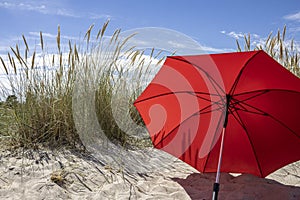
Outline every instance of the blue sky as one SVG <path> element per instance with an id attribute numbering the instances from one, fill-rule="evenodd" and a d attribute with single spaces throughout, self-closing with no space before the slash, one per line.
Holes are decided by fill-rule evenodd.
<path id="1" fill-rule="evenodd" d="M 172 29 L 187 35 L 195 40 L 202 45 L 215 51 L 230 50 L 236 49 L 235 38 L 240 39 L 246 33 L 251 33 L 254 40 L 258 42 L 264 39 L 272 31 L 276 32 L 278 28 L 282 29 L 285 24 L 287 25 L 287 36 L 290 38 L 294 37 L 296 41 L 300 41 L 300 0 L 280 0 L 267 1 L 257 0 L 248 1 L 236 0 L 221 1 L 213 0 L 208 1 L 158 0 L 147 1 L 139 0 L 90 0 L 92 1 L 84 0 L 28 0 L 24 1 L 16 0 L 0 0 L 0 20 L 1 24 L 0 35 L 0 55 L 6 52 L 9 46 L 13 46 L 20 41 L 23 34 L 34 43 L 38 42 L 38 34 L 41 30 L 46 37 L 45 38 L 53 39 L 57 32 L 58 23 L 61 27 L 61 34 L 67 39 L 75 40 L 83 37 L 85 32 L 91 24 L 95 24 L 95 28 L 100 28 L 107 19 L 111 19 L 107 34 L 111 34 L 116 28 L 120 28 L 124 31 L 137 28 L 148 27 L 158 27 Z"/>

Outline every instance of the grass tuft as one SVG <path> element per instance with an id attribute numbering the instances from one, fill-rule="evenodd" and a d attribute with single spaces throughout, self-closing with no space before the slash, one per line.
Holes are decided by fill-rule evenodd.
<path id="1" fill-rule="evenodd" d="M 119 127 L 113 114 L 124 109 L 124 104 L 116 102 L 112 107 L 115 97 L 126 97 L 128 109 L 127 117 L 133 118 L 133 122 L 143 123 L 132 103 L 141 90 L 142 82 L 150 75 L 153 64 L 151 55 L 146 63 L 143 53 L 125 45 L 134 35 L 121 39 L 119 29 L 115 31 L 109 41 L 104 36 L 108 24 L 108 20 L 94 37 L 93 32 L 94 25 L 90 26 L 85 35 L 84 43 L 81 47 L 68 41 L 68 52 L 64 52 L 61 41 L 61 31 L 59 26 L 56 40 L 57 46 L 57 53 L 47 53 L 42 32 L 40 32 L 40 42 L 41 50 L 32 50 L 24 35 L 22 35 L 25 49 L 24 54 L 20 52 L 19 47 L 11 48 L 12 53 L 8 53 L 6 59 L 0 56 L 1 63 L 10 85 L 2 85 L 2 96 L 10 94 L 16 97 L 13 101 L 9 100 L 0 103 L 0 144 L 5 144 L 9 146 L 19 146 L 30 147 L 42 145 L 48 147 L 57 147 L 62 146 L 83 147 L 75 125 L 72 106 L 73 94 L 78 77 L 85 77 L 86 83 L 93 83 L 95 87 L 95 107 L 99 124 L 108 138 L 124 145 L 138 145 L 140 138 L 134 138 Z M 130 61 L 124 64 L 124 54 Z M 128 96 L 128 91 L 132 92 Z"/>

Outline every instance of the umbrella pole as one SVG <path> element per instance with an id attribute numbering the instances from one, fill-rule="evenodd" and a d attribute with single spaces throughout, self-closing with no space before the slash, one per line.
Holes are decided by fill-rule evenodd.
<path id="1" fill-rule="evenodd" d="M 219 182 L 220 176 L 220 171 L 222 159 L 223 148 L 224 144 L 224 139 L 225 131 L 228 121 L 229 107 L 231 99 L 231 95 L 227 94 L 226 97 L 226 101 L 225 118 L 224 123 L 222 131 L 221 142 L 219 154 L 218 166 L 217 169 L 216 180 L 213 187 L 213 193 L 212 200 L 217 200 L 218 198 L 219 186 L 220 186 Z"/>
<path id="2" fill-rule="evenodd" d="M 218 198 L 219 187 L 220 183 L 219 185 L 220 174 L 220 170 L 222 158 L 223 145 L 224 141 L 225 129 L 227 128 L 223 127 L 222 133 L 221 144 L 220 148 L 218 164 L 216 178 L 213 188 L 213 195 L 212 200 L 217 200 Z"/>

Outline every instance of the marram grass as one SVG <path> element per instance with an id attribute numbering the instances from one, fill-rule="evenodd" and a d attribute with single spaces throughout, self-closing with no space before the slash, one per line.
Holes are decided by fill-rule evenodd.
<path id="1" fill-rule="evenodd" d="M 142 82 L 150 73 L 150 62 L 146 62 L 143 58 L 143 52 L 137 50 L 133 47 L 129 48 L 126 45 L 133 35 L 126 38 L 120 38 L 120 30 L 116 30 L 110 39 L 104 36 L 108 23 L 107 21 L 93 38 L 93 24 L 87 31 L 81 48 L 69 41 L 68 51 L 62 51 L 60 26 L 58 29 L 56 41 L 57 45 L 57 53 L 46 53 L 46 43 L 43 38 L 42 32 L 40 32 L 40 43 L 41 51 L 31 50 L 24 35 L 22 37 L 24 44 L 24 53 L 20 52 L 18 44 L 12 48 L 5 59 L 0 56 L 1 64 L 9 81 L 9 87 L 2 84 L 2 96 L 10 95 L 18 99 L 8 100 L 0 104 L 0 144 L 5 144 L 11 147 L 16 146 L 32 147 L 42 145 L 49 147 L 69 146 L 74 147 L 83 147 L 75 125 L 72 107 L 72 97 L 78 77 L 84 77 L 87 84 L 93 83 L 95 88 L 95 107 L 99 124 L 108 138 L 123 145 L 151 144 L 149 138 L 140 140 L 132 137 L 119 128 L 112 113 L 112 109 L 122 109 L 124 104 L 115 103 L 114 108 L 111 104 L 115 94 L 122 95 L 120 88 L 129 88 L 132 92 L 127 103 L 129 110 L 128 116 L 137 123 L 142 124 L 140 117 L 132 104 L 134 100 L 139 94 Z M 125 54 L 130 61 L 127 66 L 118 65 L 119 58 L 126 49 Z M 129 87 L 127 83 L 134 79 Z"/>

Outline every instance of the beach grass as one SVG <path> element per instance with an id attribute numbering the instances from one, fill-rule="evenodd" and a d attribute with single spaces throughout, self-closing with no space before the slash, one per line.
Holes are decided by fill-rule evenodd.
<path id="1" fill-rule="evenodd" d="M 140 145 L 140 139 L 127 134 L 119 127 L 113 114 L 124 109 L 124 102 L 117 102 L 114 98 L 126 95 L 127 115 L 135 122 L 142 125 L 142 120 L 132 104 L 141 90 L 142 82 L 149 73 L 149 68 L 152 60 L 145 61 L 144 52 L 133 47 L 126 46 L 127 42 L 133 35 L 124 38 L 120 37 L 120 29 L 116 30 L 109 39 L 105 34 L 108 25 L 106 21 L 98 32 L 94 34 L 93 25 L 89 27 L 81 44 L 76 44 L 69 41 L 67 51 L 63 49 L 61 42 L 61 30 L 58 26 L 56 41 L 57 45 L 56 53 L 47 53 L 45 39 L 40 31 L 40 51 L 30 47 L 25 36 L 22 36 L 24 51 L 17 45 L 11 49 L 6 58 L 1 57 L 0 62 L 7 76 L 8 84 L 1 87 L 2 95 L 8 98 L 0 104 L 0 143 L 12 147 L 33 147 L 41 145 L 52 147 L 66 146 L 83 148 L 74 119 L 74 92 L 80 78 L 84 78 L 83 83 L 94 89 L 91 98 L 95 97 L 95 107 L 97 118 L 101 128 L 109 139 L 122 145 Z M 143 144 L 151 145 L 150 138 L 143 138 Z"/>

